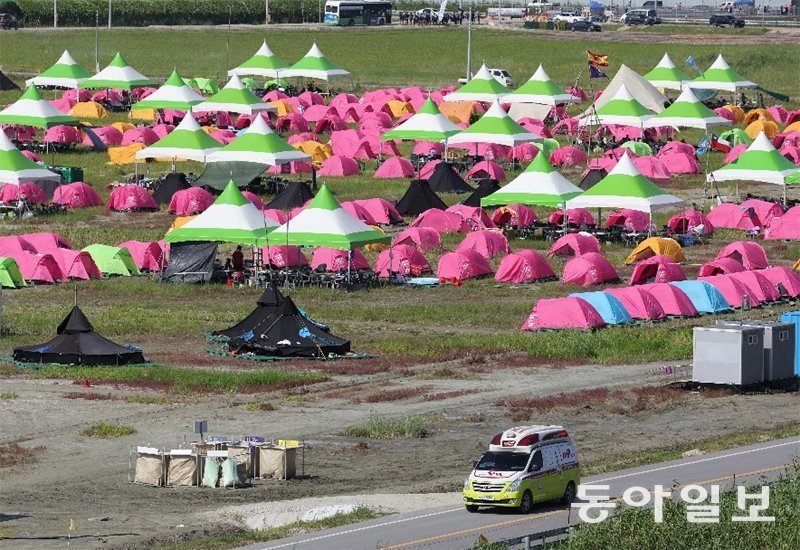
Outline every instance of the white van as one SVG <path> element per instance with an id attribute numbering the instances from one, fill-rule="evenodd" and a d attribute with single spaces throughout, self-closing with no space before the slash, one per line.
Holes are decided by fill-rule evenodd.
<path id="1" fill-rule="evenodd" d="M 496 68 L 487 69 L 494 79 L 505 86 L 510 88 L 515 86 L 515 82 L 513 78 L 508 71 L 504 69 Z M 465 78 L 461 78 L 457 80 L 459 84 L 465 84 L 469 81 Z"/>
<path id="2" fill-rule="evenodd" d="M 476 512 L 481 506 L 517 508 L 521 513 L 529 513 L 535 503 L 554 500 L 570 503 L 574 500 L 580 480 L 580 467 L 577 452 L 567 432 L 562 426 L 548 425 L 535 425 L 514 427 L 498 434 L 492 440 L 488 450 L 476 464 L 471 474 L 464 483 L 463 500 L 467 511 Z"/>

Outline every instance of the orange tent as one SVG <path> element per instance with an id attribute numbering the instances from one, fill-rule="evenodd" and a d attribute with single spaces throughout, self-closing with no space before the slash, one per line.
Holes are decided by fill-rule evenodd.
<path id="1" fill-rule="evenodd" d="M 774 138 L 778 131 L 778 126 L 775 122 L 758 119 L 752 122 L 745 128 L 745 132 L 751 139 L 755 139 L 762 130 L 770 140 Z"/>
<path id="2" fill-rule="evenodd" d="M 125 165 L 134 163 L 136 160 L 135 156 L 136 152 L 145 148 L 144 144 L 136 143 L 128 146 L 118 147 L 112 147 L 108 148 L 108 153 L 110 161 L 109 164 Z"/>
<path id="3" fill-rule="evenodd" d="M 765 109 L 753 109 L 748 111 L 744 118 L 744 123 L 748 125 L 757 120 L 773 122 L 773 123 L 777 122 L 774 118 L 772 114 Z"/>
<path id="4" fill-rule="evenodd" d="M 469 123 L 474 109 L 474 102 L 470 101 L 449 101 L 445 102 L 442 102 L 439 108 L 441 112 L 451 120 L 456 119 L 459 123 L 462 122 Z"/>
<path id="5" fill-rule="evenodd" d="M 736 123 L 741 123 L 744 119 L 744 112 L 742 108 L 738 106 L 734 105 L 726 105 L 722 107 L 729 111 L 734 115 Z"/>
<path id="6" fill-rule="evenodd" d="M 108 111 L 100 104 L 93 101 L 84 102 L 76 103 L 70 111 L 69 114 L 80 119 L 103 119 L 108 117 Z"/>
<path id="7" fill-rule="evenodd" d="M 398 118 L 407 114 L 414 114 L 415 110 L 412 105 L 408 102 L 404 102 L 399 100 L 390 100 L 387 104 L 392 112 L 392 115 L 394 118 Z"/>

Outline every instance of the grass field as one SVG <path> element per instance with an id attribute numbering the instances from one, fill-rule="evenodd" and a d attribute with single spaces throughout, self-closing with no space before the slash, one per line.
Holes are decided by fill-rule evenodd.
<path id="1" fill-rule="evenodd" d="M 647 326 L 610 329 L 594 333 L 568 332 L 531 335 L 517 330 L 537 298 L 563 295 L 580 289 L 549 283 L 516 288 L 488 279 L 434 289 L 385 288 L 357 295 L 322 289 L 299 289 L 292 292 L 300 305 L 333 326 L 334 332 L 353 339 L 354 348 L 404 362 L 407 358 L 418 361 L 521 351 L 541 361 L 617 363 L 686 359 L 691 353 L 691 327 L 708 323 L 706 319 L 672 320 Z M 253 307 L 257 291 L 213 286 L 167 286 L 144 277 L 80 283 L 80 301 L 97 328 L 110 337 L 143 346 L 149 359 L 167 366 L 203 367 L 199 373 L 151 371 L 152 383 L 171 388 L 195 387 L 213 391 L 236 391 L 248 386 L 303 383 L 302 377 L 281 378 L 284 366 L 277 364 L 275 378 L 229 379 L 211 385 L 203 369 L 213 367 L 249 369 L 253 365 L 208 355 L 202 333 L 232 325 Z M 270 29 L 267 37 L 273 50 L 290 62 L 303 54 L 314 39 L 332 60 L 354 72 L 356 85 L 418 85 L 436 87 L 454 82 L 464 71 L 465 32 L 457 29 L 330 29 L 318 32 Z M 175 66 L 184 76 L 212 76 L 221 81 L 226 69 L 251 55 L 265 36 L 261 30 L 180 30 L 126 29 L 100 33 L 101 66 L 119 49 L 137 69 L 150 76 L 163 79 Z M 534 33 L 481 30 L 475 32 L 473 60 L 507 68 L 519 79 L 525 79 L 542 61 L 553 78 L 566 86 L 582 75 L 581 85 L 588 87 L 584 49 L 600 49 L 586 40 L 558 41 L 543 39 Z M 159 240 L 173 221 L 164 211 L 150 214 L 110 213 L 99 207 L 28 220 L 0 223 L 0 235 L 49 230 L 63 234 L 76 248 L 96 242 L 116 244 L 128 239 Z M 72 302 L 72 284 L 4 293 L 4 350 L 20 344 L 47 340 Z M 12 73 L 33 73 L 48 66 L 67 47 L 85 67 L 93 66 L 94 32 L 87 30 L 0 33 L 3 70 Z M 744 76 L 797 98 L 800 84 L 791 68 L 800 54 L 800 46 L 741 45 L 724 47 L 725 56 Z M 609 54 L 613 69 L 622 62 L 644 73 L 668 51 L 676 61 L 693 54 L 700 66 L 707 66 L 720 51 L 716 46 L 604 43 L 601 50 Z M 105 153 L 77 152 L 49 156 L 48 161 L 84 167 L 87 180 L 107 199 L 106 185 L 132 172 L 132 167 L 108 166 Z M 380 196 L 394 201 L 405 191 L 406 182 L 373 180 L 371 165 L 362 176 L 326 181 L 340 200 Z M 688 250 L 690 277 L 726 243 L 741 236 L 722 233 L 709 244 Z M 675 178 L 663 185 L 672 192 L 709 206 L 701 197 L 702 176 Z M 770 258 L 778 265 L 791 265 L 800 254 L 800 248 L 782 243 L 768 243 Z M 603 251 L 626 279 L 631 269 L 621 267 L 629 250 L 620 245 L 604 245 Z M 550 243 L 540 240 L 515 240 L 512 247 L 546 249 Z M 142 169 L 153 174 L 169 169 L 166 164 L 148 164 Z M 793 305 L 771 307 L 764 315 L 773 316 Z M 321 365 L 306 362 L 291 369 L 322 369 Z M 722 154 L 712 155 L 710 169 L 721 165 Z M 182 170 L 200 172 L 201 165 L 187 162 Z M 776 195 L 774 187 L 758 186 L 756 192 Z M 460 239 L 446 236 L 444 243 L 450 250 Z M 122 370 L 115 378 L 122 381 L 135 374 Z M 17 95 L 3 92 L 0 102 L 12 101 Z M 580 169 L 564 173 L 575 182 L 579 177 Z M 659 214 L 654 221 L 664 225 L 669 214 Z M 434 267 L 441 250 L 427 256 Z M 686 138 L 696 142 L 700 134 L 689 132 Z M 453 204 L 462 198 L 451 196 L 444 199 Z M 725 186 L 722 193 L 732 193 L 733 186 Z M 554 261 L 557 274 L 563 263 Z"/>

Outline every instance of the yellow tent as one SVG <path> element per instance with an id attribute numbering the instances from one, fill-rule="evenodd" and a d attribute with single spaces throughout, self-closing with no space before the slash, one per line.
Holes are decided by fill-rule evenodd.
<path id="1" fill-rule="evenodd" d="M 112 147 L 108 148 L 108 151 L 110 162 L 109 164 L 125 165 L 136 162 L 135 156 L 136 152 L 145 148 L 144 144 L 136 143 L 128 146 L 118 147 Z"/>
<path id="2" fill-rule="evenodd" d="M 174 220 L 169 229 L 168 232 L 181 227 L 196 217 L 196 214 L 191 216 L 177 216 Z"/>
<path id="3" fill-rule="evenodd" d="M 657 255 L 665 256 L 678 263 L 684 263 L 686 259 L 678 242 L 670 238 L 652 237 L 640 243 L 631 253 L 624 262 L 627 264 L 632 264 L 650 257 Z"/>
<path id="4" fill-rule="evenodd" d="M 470 101 L 451 101 L 446 102 L 442 102 L 439 107 L 441 112 L 451 120 L 457 119 L 457 122 L 464 122 L 469 123 L 474 107 L 474 102 Z"/>
<path id="5" fill-rule="evenodd" d="M 800 270 L 800 259 L 792 266 L 792 270 L 796 271 Z"/>
<path id="6" fill-rule="evenodd" d="M 371 243 L 364 246 L 364 249 L 371 252 L 379 252 L 388 248 L 389 248 L 389 245 L 382 243 Z M 369 226 L 373 229 L 385 235 L 384 229 L 379 226 Z"/>
<path id="7" fill-rule="evenodd" d="M 765 109 L 753 109 L 748 111 L 744 118 L 744 123 L 748 125 L 757 120 L 773 122 L 777 122 L 774 118 L 772 114 Z"/>
<path id="8" fill-rule="evenodd" d="M 70 111 L 69 114 L 80 119 L 102 119 L 107 118 L 108 114 L 107 110 L 99 103 L 92 101 L 76 103 Z"/>
<path id="9" fill-rule="evenodd" d="M 312 163 L 318 163 L 320 164 L 333 155 L 333 152 L 329 144 L 324 145 L 316 141 L 308 140 L 292 145 L 297 149 L 312 157 L 311 158 Z"/>
<path id="10" fill-rule="evenodd" d="M 755 139 L 762 130 L 770 140 L 778 133 L 778 125 L 774 122 L 761 119 L 756 119 L 748 125 L 744 131 L 751 139 Z"/>
<path id="11" fill-rule="evenodd" d="M 128 130 L 134 129 L 137 127 L 134 125 L 129 123 L 123 122 L 115 122 L 110 125 L 111 126 L 117 129 L 122 133 L 124 134 L 124 132 Z"/>
<path id="12" fill-rule="evenodd" d="M 145 109 L 137 109 L 131 111 L 131 119 L 138 120 L 153 122 L 156 120 L 157 113 L 155 109 L 143 108 Z"/>
<path id="13" fill-rule="evenodd" d="M 269 103 L 271 105 L 277 109 L 276 114 L 279 116 L 284 116 L 288 114 L 294 113 L 294 108 L 290 105 L 281 100 L 277 100 Z"/>
<path id="14" fill-rule="evenodd" d="M 215 132 L 219 131 L 219 128 L 212 126 L 203 126 L 202 128 L 206 133 L 210 135 Z"/>
<path id="15" fill-rule="evenodd" d="M 414 114 L 415 110 L 412 105 L 408 102 L 404 102 L 399 100 L 390 100 L 387 104 L 392 112 L 393 117 L 396 118 L 409 114 Z"/>
<path id="16" fill-rule="evenodd" d="M 800 121 L 798 121 L 788 125 L 784 128 L 783 132 L 786 133 L 793 131 L 800 131 Z"/>
<path id="17" fill-rule="evenodd" d="M 734 115 L 736 123 L 741 123 L 744 119 L 744 112 L 742 108 L 738 106 L 734 105 L 726 105 L 722 107 L 729 111 Z"/>

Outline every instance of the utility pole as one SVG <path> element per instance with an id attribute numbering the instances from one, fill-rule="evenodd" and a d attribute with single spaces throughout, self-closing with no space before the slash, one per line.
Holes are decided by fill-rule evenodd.
<path id="1" fill-rule="evenodd" d="M 269 12 L 269 0 L 265 0 L 265 25 L 269 24 L 270 17 Z"/>
<path id="2" fill-rule="evenodd" d="M 468 20 L 468 25 L 467 27 L 468 31 L 467 54 L 467 59 L 466 76 L 467 80 L 471 80 L 471 46 L 472 24 L 472 9 L 471 5 L 469 9 Z"/>
<path id="3" fill-rule="evenodd" d="M 112 0 L 108 0 L 108 29 L 110 30 L 112 26 Z"/>
<path id="4" fill-rule="evenodd" d="M 57 0 L 53 0 L 53 27 L 57 29 L 58 23 Z"/>
<path id="5" fill-rule="evenodd" d="M 99 11 L 96 11 L 95 30 L 95 68 L 97 74 L 100 70 L 99 65 Z"/>

